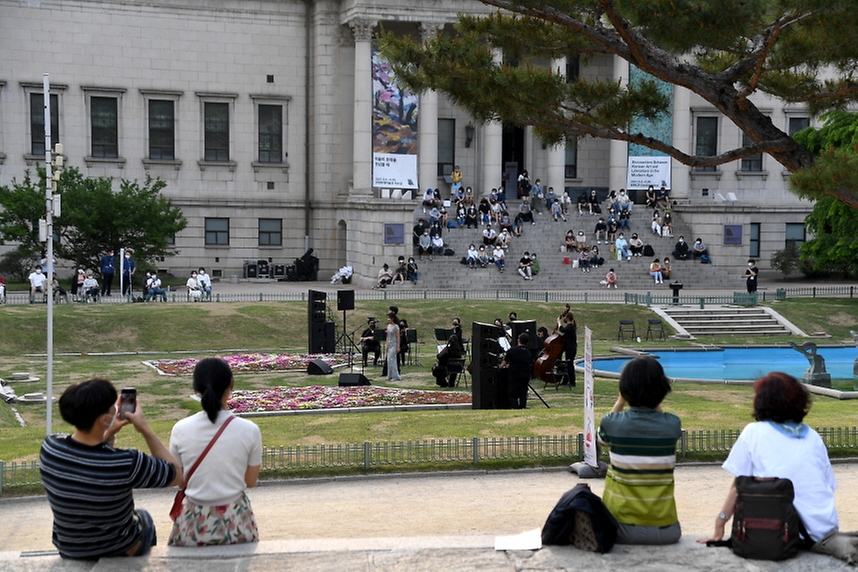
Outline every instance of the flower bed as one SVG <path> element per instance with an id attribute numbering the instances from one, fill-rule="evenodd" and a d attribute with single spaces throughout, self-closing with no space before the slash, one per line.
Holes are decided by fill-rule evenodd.
<path id="1" fill-rule="evenodd" d="M 333 367 L 346 364 L 348 359 L 346 355 L 321 354 L 291 354 L 285 353 L 273 354 L 251 353 L 221 356 L 230 366 L 234 373 L 266 371 L 296 370 L 306 370 L 309 363 L 314 360 L 321 360 Z M 184 375 L 191 374 L 196 364 L 202 358 L 190 358 L 179 360 L 161 360 L 146 362 L 161 373 L 169 375 Z"/>
<path id="2" fill-rule="evenodd" d="M 443 391 L 429 391 L 368 386 L 347 387 L 329 386 L 310 386 L 294 388 L 281 387 L 259 390 L 235 390 L 228 405 L 234 413 L 267 412 L 316 409 L 328 409 L 385 406 L 455 404 L 468 404 L 472 402 L 470 393 Z"/>

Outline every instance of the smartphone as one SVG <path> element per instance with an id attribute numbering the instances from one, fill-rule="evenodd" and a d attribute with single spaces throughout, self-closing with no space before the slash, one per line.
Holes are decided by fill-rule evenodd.
<path id="1" fill-rule="evenodd" d="M 120 420 L 126 420 L 125 412 L 133 412 L 136 410 L 137 393 L 137 388 L 132 387 L 121 388 L 120 401 Z"/>

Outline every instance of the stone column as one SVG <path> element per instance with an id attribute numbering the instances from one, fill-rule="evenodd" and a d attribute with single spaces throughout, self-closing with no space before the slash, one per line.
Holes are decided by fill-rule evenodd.
<path id="1" fill-rule="evenodd" d="M 418 159 L 419 171 L 418 176 L 419 186 L 416 196 L 420 198 L 427 187 L 436 188 L 438 181 L 437 171 L 438 157 L 438 95 L 436 91 L 430 89 L 420 94 L 418 129 Z M 424 42 L 434 39 L 442 24 L 423 21 L 420 25 L 421 36 Z"/>
<path id="2" fill-rule="evenodd" d="M 502 122 L 492 121 L 483 125 L 476 137 L 481 138 L 482 148 L 482 160 L 481 189 L 474 191 L 480 196 L 487 196 L 492 187 L 500 185 L 503 172 L 502 155 Z M 498 49 L 494 49 L 494 60 L 498 63 L 502 63 L 502 52 Z"/>
<path id="3" fill-rule="evenodd" d="M 546 151 L 546 168 L 543 179 L 543 187 L 547 191 L 548 186 L 553 186 L 557 194 L 562 193 L 565 187 L 565 144 L 562 143 L 553 147 L 549 147 Z M 565 77 L 566 71 L 566 58 L 553 59 L 550 66 L 557 74 Z"/>
<path id="4" fill-rule="evenodd" d="M 370 20 L 360 19 L 355 19 L 349 22 L 355 41 L 354 85 L 353 154 L 353 195 L 372 195 L 372 88 L 371 65 L 371 48 L 372 32 L 375 22 Z"/>
<path id="5" fill-rule="evenodd" d="M 621 141 L 611 140 L 609 148 L 609 188 L 616 190 L 626 187 L 627 178 L 628 156 L 628 143 Z M 627 61 L 617 56 L 613 56 L 613 80 L 616 82 L 622 82 L 627 85 L 629 80 L 629 65 Z"/>
<path id="6" fill-rule="evenodd" d="M 688 153 L 695 153 L 691 137 L 692 131 L 692 117 L 690 103 L 690 91 L 682 87 L 674 86 L 673 122 L 672 127 L 672 142 L 673 146 Z M 672 199 L 690 199 L 690 168 L 674 159 L 671 159 L 671 189 L 670 194 Z"/>

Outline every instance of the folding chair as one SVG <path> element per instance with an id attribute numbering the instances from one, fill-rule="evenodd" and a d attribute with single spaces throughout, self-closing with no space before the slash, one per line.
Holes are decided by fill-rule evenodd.
<path id="1" fill-rule="evenodd" d="M 661 319 L 648 319 L 648 326 L 646 336 L 646 340 L 656 339 L 666 340 L 666 335 L 665 331 L 663 327 L 663 323 Z"/>
<path id="2" fill-rule="evenodd" d="M 630 334 L 633 341 L 636 337 L 636 332 L 634 322 L 633 320 L 620 320 L 617 339 L 620 340 L 625 341 L 625 334 Z"/>
<path id="3" fill-rule="evenodd" d="M 467 375 L 467 371 L 465 367 L 465 360 L 462 358 L 448 360 L 446 371 L 447 375 L 456 374 L 457 376 L 456 384 L 458 384 L 459 380 L 462 380 L 464 387 L 468 387 Z"/>

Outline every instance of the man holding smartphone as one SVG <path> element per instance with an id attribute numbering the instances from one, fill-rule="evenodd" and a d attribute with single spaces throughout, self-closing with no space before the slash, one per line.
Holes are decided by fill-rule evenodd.
<path id="1" fill-rule="evenodd" d="M 75 427 L 74 434 L 66 436 L 50 435 L 43 443 L 40 455 L 40 472 L 53 515 L 53 542 L 63 558 L 95 560 L 104 557 L 145 555 L 157 542 L 152 516 L 145 510 L 134 510 L 133 488 L 160 488 L 182 484 L 182 468 L 148 425 L 139 405 L 124 412 L 124 419 L 120 418 L 120 404 L 115 387 L 107 380 L 95 378 L 69 386 L 59 399 L 59 410 L 63 419 Z M 132 449 L 118 449 L 113 446 L 115 435 L 129 423 L 144 437 L 151 455 Z"/>

